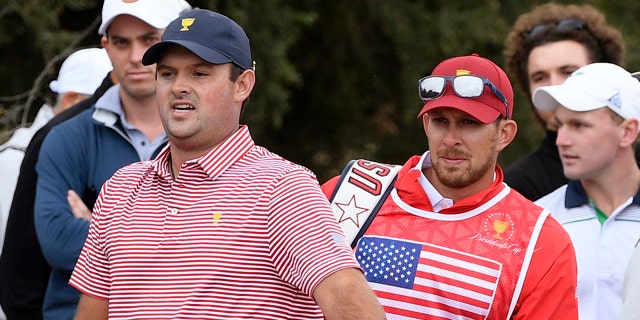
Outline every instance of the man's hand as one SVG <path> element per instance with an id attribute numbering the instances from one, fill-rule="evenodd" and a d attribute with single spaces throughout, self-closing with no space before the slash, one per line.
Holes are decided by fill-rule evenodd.
<path id="1" fill-rule="evenodd" d="M 69 190 L 67 195 L 67 199 L 74 217 L 85 220 L 90 221 L 91 216 L 91 212 L 79 196 L 74 190 Z"/>

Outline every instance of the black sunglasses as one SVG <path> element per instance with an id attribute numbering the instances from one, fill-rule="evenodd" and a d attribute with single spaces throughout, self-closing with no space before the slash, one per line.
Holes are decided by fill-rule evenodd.
<path id="1" fill-rule="evenodd" d="M 523 38 L 527 39 L 539 34 L 543 31 L 551 27 L 554 27 L 559 30 L 565 29 L 566 30 L 587 30 L 585 22 L 579 19 L 575 18 L 568 18 L 559 21 L 555 23 L 539 24 L 534 26 L 530 29 L 522 34 Z"/>

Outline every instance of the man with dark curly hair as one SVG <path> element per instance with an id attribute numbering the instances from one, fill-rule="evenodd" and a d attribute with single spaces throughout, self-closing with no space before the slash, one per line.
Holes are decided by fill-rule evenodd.
<path id="1" fill-rule="evenodd" d="M 506 65 L 506 70 L 519 86 L 524 93 L 530 95 L 540 86 L 561 84 L 572 72 L 585 65 L 596 62 L 605 62 L 622 65 L 625 49 L 621 33 L 607 23 L 603 14 L 590 5 L 565 5 L 549 3 L 536 7 L 518 18 L 506 40 L 504 54 Z M 558 151 L 555 143 L 557 135 L 557 124 L 554 118 L 554 112 L 536 109 L 530 102 L 533 113 L 545 132 L 544 138 L 538 148 L 505 168 L 505 182 L 532 201 L 536 200 L 568 182 L 564 174 Z"/>

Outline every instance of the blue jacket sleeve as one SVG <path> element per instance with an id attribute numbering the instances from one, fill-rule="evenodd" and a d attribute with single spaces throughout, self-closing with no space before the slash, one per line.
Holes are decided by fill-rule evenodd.
<path id="1" fill-rule="evenodd" d="M 44 140 L 36 167 L 38 178 L 34 211 L 34 219 L 37 236 L 44 255 L 50 265 L 56 269 L 72 271 L 79 256 L 88 232 L 89 222 L 85 220 L 74 217 L 67 200 L 67 191 L 72 189 L 82 196 L 83 190 L 85 184 L 83 180 L 86 175 L 86 160 L 81 137 L 70 132 L 53 129 Z"/>

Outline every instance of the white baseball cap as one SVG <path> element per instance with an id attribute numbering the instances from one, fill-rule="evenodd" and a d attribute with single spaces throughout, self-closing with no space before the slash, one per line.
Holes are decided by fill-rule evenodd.
<path id="1" fill-rule="evenodd" d="M 192 6 L 185 0 L 177 0 L 178 4 L 180 7 L 182 11 L 188 10 L 192 9 Z"/>
<path id="2" fill-rule="evenodd" d="M 608 63 L 593 63 L 582 67 L 575 71 L 561 85 L 545 86 L 536 89 L 532 96 L 534 106 L 542 110 L 554 111 L 559 104 L 568 109 L 579 112 L 595 110 L 606 106 L 624 119 L 633 118 L 640 119 L 640 82 L 624 69 L 614 64 Z"/>
<path id="3" fill-rule="evenodd" d="M 53 80 L 49 85 L 50 89 L 54 92 L 61 94 L 71 91 L 87 95 L 92 95 L 102 82 L 108 73 L 112 68 L 112 64 L 104 48 L 88 48 L 86 49 L 81 49 L 68 56 L 61 66 L 57 80 Z"/>
<path id="4" fill-rule="evenodd" d="M 163 29 L 172 21 L 178 17 L 180 12 L 190 7 L 184 0 L 105 0 L 103 4 L 102 13 L 102 21 L 98 31 L 99 35 L 104 35 L 113 19 L 120 15 L 130 15 L 135 17 L 158 29 Z"/>

